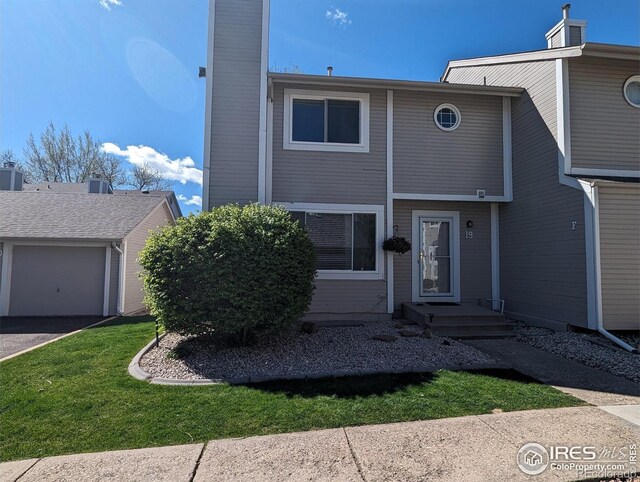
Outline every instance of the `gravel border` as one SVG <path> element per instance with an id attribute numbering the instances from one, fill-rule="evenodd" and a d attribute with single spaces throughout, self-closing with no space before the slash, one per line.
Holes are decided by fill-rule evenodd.
<path id="1" fill-rule="evenodd" d="M 214 340 L 182 336 L 172 333 L 165 335 L 156 349 L 154 339 L 136 355 L 129 366 L 129 373 L 136 378 L 156 384 L 175 385 L 210 385 L 223 383 L 240 384 L 280 379 L 309 379 L 342 376 L 357 376 L 386 373 L 431 372 L 441 369 L 466 370 L 508 367 L 476 349 L 458 341 L 440 337 L 401 336 L 393 321 L 367 322 L 364 326 L 336 327 L 324 327 L 311 334 L 301 333 L 299 326 L 275 338 L 264 338 L 254 345 L 245 347 L 227 347 Z M 396 337 L 395 341 L 387 342 L 373 339 L 373 335 L 388 335 Z M 185 355 L 176 359 L 173 350 L 180 345 Z M 419 334 L 423 332 L 414 326 L 406 326 L 408 330 Z"/>
<path id="2" fill-rule="evenodd" d="M 530 326 L 522 322 L 515 322 L 514 329 L 516 340 L 529 345 L 603 371 L 635 382 L 640 384 L 640 355 L 631 353 L 617 346 L 611 341 L 597 333 L 561 332 L 557 332 L 543 328 Z M 627 335 L 629 341 L 637 340 L 636 335 Z"/>

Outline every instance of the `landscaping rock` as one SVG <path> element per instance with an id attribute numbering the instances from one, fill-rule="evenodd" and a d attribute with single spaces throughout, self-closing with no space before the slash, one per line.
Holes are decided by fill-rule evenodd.
<path id="1" fill-rule="evenodd" d="M 320 328 L 319 327 L 316 323 L 310 322 L 306 321 L 308 322 L 303 322 L 301 328 L 304 333 L 311 334 L 318 332 Z"/>
<path id="2" fill-rule="evenodd" d="M 168 333 L 160 342 L 160 348 L 153 348 L 140 359 L 140 367 L 153 377 L 196 381 L 204 379 L 232 380 L 290 378 L 300 378 L 336 375 L 354 375 L 364 372 L 402 372 L 431 371 L 440 367 L 490 368 L 496 365 L 495 360 L 469 345 L 453 340 L 445 340 L 435 334 L 431 340 L 420 336 L 402 337 L 389 321 L 367 321 L 361 326 L 323 327 L 312 336 L 302 333 L 300 324 L 283 331 L 276 336 L 259 336 L 252 345 L 242 346 L 225 344 L 224 340 L 214 337 L 185 337 L 175 333 Z M 167 353 L 184 344 L 188 350 L 185 357 L 178 359 L 167 358 Z M 415 332 L 419 334 L 423 331 L 416 328 Z"/>
<path id="3" fill-rule="evenodd" d="M 635 382 L 640 384 L 640 357 L 617 347 L 609 345 L 609 340 L 597 333 L 556 332 L 543 328 L 530 326 L 523 323 L 515 323 L 514 330 L 517 341 L 592 367 Z"/>
<path id="4" fill-rule="evenodd" d="M 392 342 L 396 340 L 398 338 L 392 335 L 382 335 L 378 334 L 380 335 L 375 335 L 372 337 L 375 341 L 376 340 L 387 342 Z"/>
<path id="5" fill-rule="evenodd" d="M 432 338 L 432 336 L 433 336 L 431 331 L 429 328 L 425 328 L 421 336 L 425 338 Z"/>
<path id="6" fill-rule="evenodd" d="M 451 345 L 450 341 L 446 339 L 445 338 L 442 342 L 443 345 L 447 345 L 447 346 Z"/>
<path id="7" fill-rule="evenodd" d="M 405 325 L 401 322 L 395 322 L 394 325 L 395 328 L 400 329 L 404 329 L 405 327 Z"/>
<path id="8" fill-rule="evenodd" d="M 420 333 L 416 331 L 404 329 L 399 331 L 400 335 L 401 335 L 404 337 L 416 337 L 420 335 Z"/>

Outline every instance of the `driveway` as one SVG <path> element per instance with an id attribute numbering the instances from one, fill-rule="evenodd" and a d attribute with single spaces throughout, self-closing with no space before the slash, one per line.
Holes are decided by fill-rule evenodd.
<path id="1" fill-rule="evenodd" d="M 90 325 L 104 319 L 103 317 L 22 317 L 16 318 L 8 317 L 4 317 L 0 319 L 0 359 L 13 354 L 59 337 L 63 335 Z"/>

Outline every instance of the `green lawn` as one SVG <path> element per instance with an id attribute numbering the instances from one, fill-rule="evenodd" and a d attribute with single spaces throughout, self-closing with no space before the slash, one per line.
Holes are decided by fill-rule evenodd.
<path id="1" fill-rule="evenodd" d="M 153 323 L 150 318 L 123 318 L 67 338 L 0 364 L 0 460 L 8 460 L 84 452 L 190 443 L 219 438 L 267 434 L 354 425 L 449 417 L 487 413 L 496 408 L 506 411 L 581 405 L 581 401 L 509 371 L 476 373 L 443 371 L 432 374 L 385 375 L 299 382 L 272 382 L 249 386 L 229 386 L 177 387 L 153 385 L 133 379 L 127 374 L 127 367 L 134 354 L 153 337 Z"/>

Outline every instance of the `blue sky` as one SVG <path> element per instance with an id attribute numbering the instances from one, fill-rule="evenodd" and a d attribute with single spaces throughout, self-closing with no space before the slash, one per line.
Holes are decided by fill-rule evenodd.
<path id="1" fill-rule="evenodd" d="M 201 196 L 200 171 L 202 167 L 205 81 L 197 77 L 198 67 L 206 64 L 207 0 L 0 0 L 0 150 L 12 149 L 19 157 L 30 131 L 37 136 L 51 120 L 56 126 L 68 125 L 77 135 L 86 129 L 105 143 L 108 150 L 119 156 L 126 167 L 145 158 L 175 180 L 174 188 L 185 212 L 199 209 L 196 196 Z M 334 66 L 334 75 L 359 76 L 437 81 L 449 59 L 546 48 L 544 33 L 560 19 L 561 0 L 321 0 L 271 0 L 270 65 L 280 68 L 300 67 L 304 73 L 323 74 L 327 65 Z M 572 3 L 571 17 L 588 20 L 587 41 L 638 45 L 640 38 L 640 3 L 636 0 L 577 0 Z"/>

